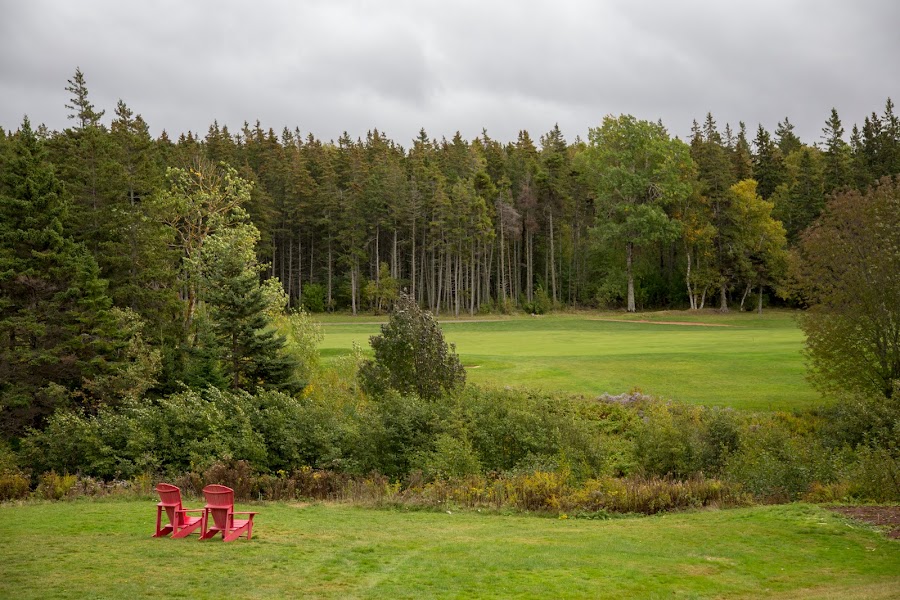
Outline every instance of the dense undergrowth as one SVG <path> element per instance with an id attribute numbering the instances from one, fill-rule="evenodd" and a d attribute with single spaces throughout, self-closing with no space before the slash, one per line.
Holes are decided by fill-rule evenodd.
<path id="1" fill-rule="evenodd" d="M 41 431 L 30 431 L 15 450 L 5 447 L 0 458 L 0 500 L 34 497 L 53 499 L 114 494 L 151 494 L 154 482 L 168 479 L 194 495 L 208 483 L 225 483 L 244 500 L 340 500 L 371 505 L 536 511 L 587 516 L 619 512 L 649 513 L 690 507 L 743 505 L 754 502 L 813 501 L 900 501 L 900 412 L 886 400 L 849 399 L 817 412 L 758 414 L 677 404 L 634 393 L 616 397 L 589 398 L 506 388 L 487 389 L 469 386 L 459 393 L 432 400 L 391 392 L 369 398 L 342 369 L 354 370 L 352 357 L 343 364 L 317 375 L 298 398 L 278 392 L 185 391 L 162 399 L 102 409 L 95 414 L 58 411 Z"/>

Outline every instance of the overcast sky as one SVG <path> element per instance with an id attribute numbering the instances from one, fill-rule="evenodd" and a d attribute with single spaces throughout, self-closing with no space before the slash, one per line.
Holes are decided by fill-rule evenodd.
<path id="1" fill-rule="evenodd" d="M 290 1 L 96 1 L 0 0 L 0 127 L 16 130 L 24 115 L 55 130 L 69 126 L 66 85 L 78 66 L 84 71 L 91 99 L 109 123 L 119 98 L 147 120 L 154 135 L 165 129 L 173 136 L 190 130 L 204 135 L 214 119 L 236 132 L 245 120 L 276 129 L 297 127 L 324 139 L 336 139 L 344 129 L 355 138 L 376 127 L 405 147 L 423 126 L 432 138 L 451 137 L 457 129 L 469 140 L 486 128 L 494 139 L 512 141 L 520 129 L 527 129 L 535 139 L 558 123 L 569 142 L 600 123 L 605 114 L 629 113 L 643 119 L 661 119 L 673 134 L 687 137 L 692 121 L 711 111 L 720 125 L 745 121 L 752 137 L 759 123 L 771 131 L 787 115 L 805 143 L 817 141 L 832 107 L 836 107 L 847 129 L 874 111 L 881 113 L 887 96 L 900 103 L 900 3 L 895 0 L 797 1 L 584 1 Z"/>

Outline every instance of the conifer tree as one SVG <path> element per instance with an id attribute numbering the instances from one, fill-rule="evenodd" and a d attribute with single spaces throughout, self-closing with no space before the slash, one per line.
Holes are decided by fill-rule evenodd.
<path id="1" fill-rule="evenodd" d="M 754 179 L 758 182 L 758 193 L 764 199 L 768 199 L 785 179 L 782 152 L 772 140 L 770 135 L 763 127 L 759 125 L 754 143 L 756 148 L 753 164 Z"/>
<path id="2" fill-rule="evenodd" d="M 111 300 L 106 294 L 106 282 L 99 277 L 99 268 L 89 252 L 66 235 L 64 228 L 66 205 L 63 189 L 44 150 L 26 118 L 13 140 L 11 151 L 0 166 L 0 347 L 0 429 L 7 434 L 20 434 L 24 427 L 37 424 L 55 409 L 79 397 L 89 406 L 107 398 L 91 398 L 84 386 L 86 381 L 115 373 L 126 352 L 128 332 L 121 329 L 123 313 L 111 311 Z"/>
<path id="3" fill-rule="evenodd" d="M 292 379 L 296 366 L 284 351 L 285 339 L 276 332 L 270 315 L 285 309 L 286 297 L 276 277 L 260 282 L 259 274 L 265 268 L 256 261 L 256 246 L 259 240 L 259 232 L 251 223 L 244 221 L 221 227 L 205 241 L 201 251 L 200 266 L 203 299 L 212 323 L 212 329 L 218 341 L 222 359 L 222 370 L 229 380 L 231 389 L 244 389 L 253 392 L 260 388 L 296 390 L 297 382 Z"/>
<path id="4" fill-rule="evenodd" d="M 830 116 L 822 130 L 825 147 L 824 160 L 824 194 L 830 194 L 846 186 L 850 185 L 851 181 L 850 172 L 850 149 L 847 143 L 843 138 L 844 130 L 836 109 L 832 107 Z"/>

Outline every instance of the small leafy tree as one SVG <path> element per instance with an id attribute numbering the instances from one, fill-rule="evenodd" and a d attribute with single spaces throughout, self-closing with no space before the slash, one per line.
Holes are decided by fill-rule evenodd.
<path id="1" fill-rule="evenodd" d="M 390 276 L 390 271 L 387 263 L 381 262 L 379 270 L 379 277 L 375 280 L 370 280 L 366 285 L 363 291 L 364 298 L 367 298 L 376 314 L 381 313 L 385 306 L 393 302 L 397 299 L 399 291 L 399 280 Z"/>
<path id="2" fill-rule="evenodd" d="M 821 216 L 801 237 L 796 277 L 801 295 L 811 305 L 800 321 L 807 338 L 807 352 L 814 382 L 827 391 L 850 390 L 890 398 L 894 395 L 900 375 L 900 182 L 896 179 L 887 178 L 864 194 L 854 191 L 839 194 L 829 203 Z"/>
<path id="3" fill-rule="evenodd" d="M 370 337 L 370 343 L 375 353 L 375 358 L 364 363 L 360 370 L 359 376 L 364 389 L 371 394 L 380 395 L 390 388 L 404 393 L 414 393 L 424 399 L 433 400 L 463 387 L 465 382 L 465 372 L 455 352 L 455 346 L 446 342 L 438 324 L 430 312 L 422 310 L 409 295 L 401 292 L 390 314 L 388 323 L 382 326 L 382 335 Z"/>

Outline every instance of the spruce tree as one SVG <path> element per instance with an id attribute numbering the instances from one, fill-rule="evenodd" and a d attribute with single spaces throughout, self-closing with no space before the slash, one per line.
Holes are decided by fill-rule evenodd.
<path id="1" fill-rule="evenodd" d="M 18 434 L 27 426 L 36 425 L 56 408 L 71 401 L 74 394 L 90 405 L 94 400 L 82 388 L 86 380 L 115 372 L 127 346 L 127 332 L 119 330 L 121 324 L 106 293 L 106 282 L 100 278 L 98 265 L 87 250 L 67 236 L 63 226 L 67 210 L 63 188 L 27 118 L 13 140 L 11 149 L 0 168 L 0 348 L 0 430 L 7 434 Z"/>
<path id="2" fill-rule="evenodd" d="M 259 388 L 285 389 L 293 390 L 299 385 L 292 379 L 296 365 L 284 351 L 285 338 L 277 334 L 272 322 L 271 314 L 284 308 L 286 298 L 277 279 L 272 278 L 261 284 L 259 276 L 264 267 L 257 263 L 255 249 L 260 236 L 258 230 L 248 221 L 220 229 L 206 240 L 201 252 L 202 294 L 220 350 L 222 361 L 221 365 L 232 389 L 246 389 L 252 392 Z"/>
<path id="3" fill-rule="evenodd" d="M 830 194 L 846 186 L 851 183 L 850 168 L 850 150 L 848 144 L 843 140 L 844 130 L 836 109 L 832 107 L 830 116 L 822 130 L 825 148 L 824 157 L 824 193 Z"/>
<path id="4" fill-rule="evenodd" d="M 777 140 L 778 147 L 784 157 L 799 149 L 803 145 L 794 132 L 794 126 L 786 116 L 783 122 L 779 122 L 775 131 L 775 136 Z"/>
<path id="5" fill-rule="evenodd" d="M 755 141 L 756 151 L 753 163 L 754 178 L 758 181 L 758 193 L 764 199 L 768 199 L 775 191 L 780 184 L 784 182 L 785 177 L 782 153 L 778 146 L 773 142 L 770 135 L 760 124 Z"/>

